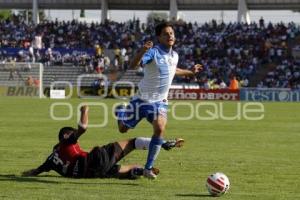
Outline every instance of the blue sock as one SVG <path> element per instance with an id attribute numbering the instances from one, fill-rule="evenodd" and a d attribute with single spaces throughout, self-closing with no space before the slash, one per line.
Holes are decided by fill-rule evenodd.
<path id="1" fill-rule="evenodd" d="M 163 145 L 164 140 L 162 138 L 153 136 L 150 143 L 148 153 L 147 161 L 145 167 L 147 169 L 151 169 L 153 167 L 154 163 L 154 162 L 156 159 L 160 151 L 161 147 L 162 143 Z"/>

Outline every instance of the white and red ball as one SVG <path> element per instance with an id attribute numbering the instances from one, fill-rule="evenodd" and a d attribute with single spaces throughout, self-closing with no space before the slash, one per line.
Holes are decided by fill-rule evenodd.
<path id="1" fill-rule="evenodd" d="M 209 193 L 213 196 L 221 196 L 227 192 L 229 192 L 228 191 L 230 187 L 230 183 L 228 178 L 224 173 L 218 172 L 211 175 L 207 178 L 206 185 L 207 188 Z"/>

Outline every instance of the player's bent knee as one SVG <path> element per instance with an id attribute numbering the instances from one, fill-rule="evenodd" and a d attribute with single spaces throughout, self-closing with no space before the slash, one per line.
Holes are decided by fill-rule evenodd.
<path id="1" fill-rule="evenodd" d="M 163 133 L 165 130 L 165 124 L 157 124 L 159 125 L 155 126 L 155 131 L 158 133 Z"/>
<path id="2" fill-rule="evenodd" d="M 155 126 L 154 133 L 157 137 L 158 136 L 162 136 L 165 130 L 165 128 L 160 126 L 156 127 Z"/>
<path id="3" fill-rule="evenodd" d="M 119 132 L 121 133 L 125 133 L 129 130 L 125 129 L 119 129 Z"/>
<path id="4" fill-rule="evenodd" d="M 163 136 L 164 132 L 165 132 L 166 122 L 164 118 L 160 118 L 157 120 L 153 121 L 153 125 L 154 135 L 159 137 Z"/>
<path id="5" fill-rule="evenodd" d="M 119 132 L 121 133 L 125 133 L 129 130 L 128 129 L 126 126 L 122 125 L 123 126 L 119 126 Z"/>
<path id="6" fill-rule="evenodd" d="M 120 133 L 126 133 L 127 132 L 129 128 L 122 123 L 120 121 L 118 124 L 118 129 Z"/>

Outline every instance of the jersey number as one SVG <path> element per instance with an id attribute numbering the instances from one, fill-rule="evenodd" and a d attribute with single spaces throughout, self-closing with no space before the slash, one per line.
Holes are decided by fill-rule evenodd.
<path id="1" fill-rule="evenodd" d="M 62 171 L 65 175 L 67 173 L 68 167 L 70 163 L 68 160 L 65 165 L 64 163 L 59 157 L 57 153 L 55 153 L 53 154 L 53 158 L 52 160 L 55 165 L 58 165 L 62 167 Z"/>
<path id="2" fill-rule="evenodd" d="M 62 160 L 59 158 L 57 153 L 54 153 L 53 160 L 53 162 L 57 165 L 63 165 L 64 164 Z"/>

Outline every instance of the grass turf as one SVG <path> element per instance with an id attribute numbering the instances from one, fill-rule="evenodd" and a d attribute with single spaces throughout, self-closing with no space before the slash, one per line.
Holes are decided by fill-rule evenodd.
<path id="1" fill-rule="evenodd" d="M 84 150 L 89 150 L 95 145 L 101 145 L 110 142 L 138 136 L 152 136 L 151 126 L 145 121 L 141 122 L 135 129 L 126 134 L 118 134 L 115 121 L 112 116 L 112 106 L 117 100 L 88 100 L 76 99 L 55 101 L 47 99 L 19 98 L 8 98 L 1 97 L 0 132 L 0 199 L 161 199 L 211 199 L 205 188 L 205 182 L 208 175 L 217 171 L 221 171 L 228 175 L 231 182 L 231 187 L 229 193 L 220 198 L 242 200 L 254 199 L 271 200 L 279 200 L 300 199 L 300 195 L 298 191 L 300 187 L 299 175 L 300 157 L 299 145 L 300 137 L 300 103 L 263 103 L 265 111 L 263 120 L 255 121 L 249 121 L 244 119 L 231 121 L 220 119 L 210 121 L 206 120 L 199 120 L 194 115 L 188 120 L 175 120 L 170 112 L 165 138 L 183 137 L 186 141 L 185 146 L 181 149 L 175 149 L 169 152 L 161 151 L 156 164 L 160 169 L 161 173 L 157 180 L 151 181 L 143 178 L 138 180 L 94 179 L 71 179 L 61 177 L 54 172 L 42 174 L 38 177 L 20 177 L 21 172 L 30 168 L 36 167 L 43 162 L 57 140 L 57 131 L 63 126 L 75 126 L 77 121 L 76 108 L 82 102 L 96 102 L 108 105 L 108 121 L 106 126 L 101 128 L 90 128 L 80 139 L 80 143 Z M 71 119 L 63 121 L 56 121 L 50 118 L 50 106 L 56 102 L 71 103 L 74 113 Z M 123 160 L 120 164 L 144 164 L 148 151 L 135 151 Z M 105 113 L 101 105 L 90 106 L 90 124 L 102 123 Z M 214 102 L 218 105 L 224 105 L 224 115 L 233 116 L 237 109 L 237 102 Z M 58 117 L 64 117 L 68 115 L 69 109 L 63 106 L 56 106 L 53 114 Z M 189 107 L 179 106 L 175 110 L 177 117 L 188 117 Z M 185 102 L 196 107 L 197 101 Z M 203 115 L 205 108 L 199 111 Z"/>

